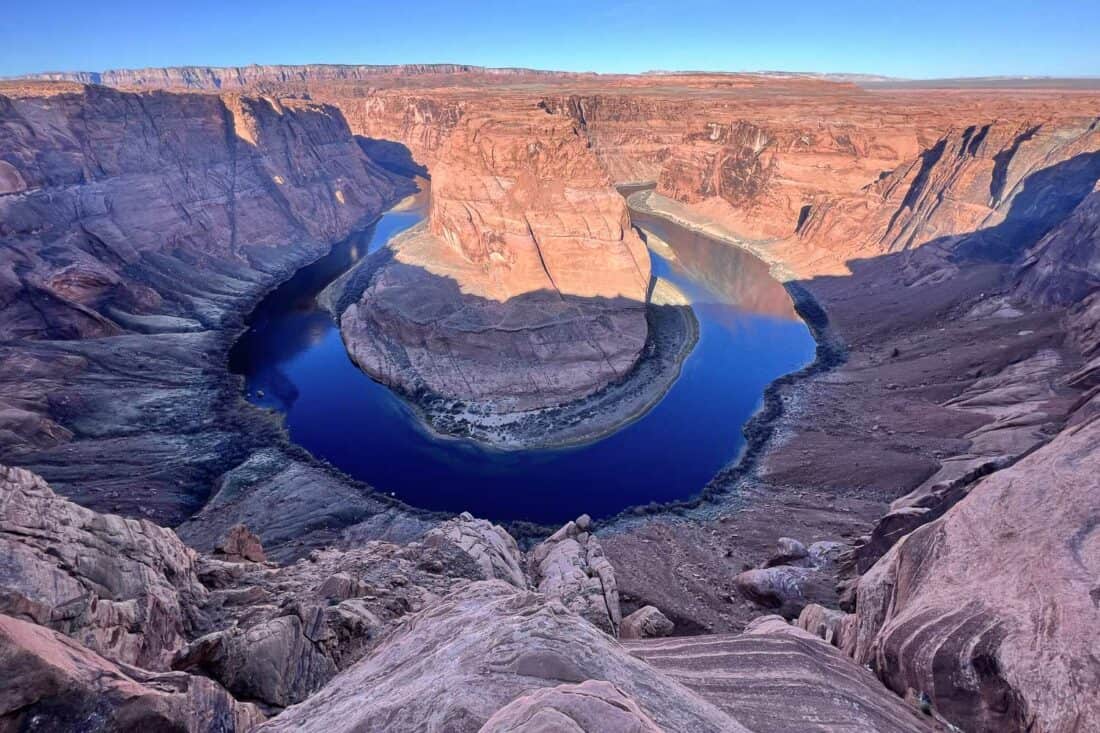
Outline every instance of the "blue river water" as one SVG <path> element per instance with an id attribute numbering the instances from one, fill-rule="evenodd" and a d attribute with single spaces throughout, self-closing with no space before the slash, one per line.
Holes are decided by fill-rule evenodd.
<path id="1" fill-rule="evenodd" d="M 385 214 L 372 226 L 337 244 L 327 256 L 303 269 L 263 300 L 251 315 L 250 328 L 230 351 L 230 369 L 245 376 L 248 398 L 253 403 L 282 413 L 291 440 L 346 472 L 417 507 L 458 512 L 465 510 L 493 520 L 525 520 L 554 525 L 586 512 L 599 519 L 632 506 L 692 497 L 744 448 L 743 425 L 759 407 L 769 382 L 810 362 L 816 345 L 805 324 L 797 317 L 785 289 L 770 277 L 764 264 L 747 253 L 659 220 L 635 218 L 635 223 L 664 241 L 651 247 L 654 274 L 668 279 L 689 296 L 700 326 L 700 338 L 672 388 L 649 412 L 611 435 L 590 444 L 563 449 L 503 452 L 468 441 L 439 437 L 427 431 L 402 399 L 364 374 L 348 359 L 336 322 L 314 301 L 317 294 L 350 266 L 426 216 L 426 193 L 408 209 Z"/>

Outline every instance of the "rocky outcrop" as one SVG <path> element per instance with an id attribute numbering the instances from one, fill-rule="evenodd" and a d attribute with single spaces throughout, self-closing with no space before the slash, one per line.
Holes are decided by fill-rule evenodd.
<path id="1" fill-rule="evenodd" d="M 198 578 L 197 556 L 170 531 L 149 522 L 95 513 L 56 496 L 40 477 L 23 470 L 0 466 L 0 612 L 66 633 L 91 650 L 119 662 L 165 671 L 173 655 L 202 623 L 199 609 L 209 594 Z"/>
<path id="2" fill-rule="evenodd" d="M 260 729 L 266 731 L 329 731 L 372 730 L 477 731 L 505 706 L 534 692 L 597 680 L 612 684 L 662 730 L 735 732 L 746 730 L 727 715 L 626 652 L 613 640 L 561 605 L 497 580 L 472 584 L 419 613 L 358 664 L 344 672 L 308 701 L 290 708 Z M 542 696 L 540 708 L 553 703 Z"/>
<path id="3" fill-rule="evenodd" d="M 801 541 L 788 537 L 779 537 L 774 552 L 760 567 L 743 571 L 733 578 L 734 586 L 742 596 L 756 605 L 774 610 L 788 619 L 797 618 L 802 610 L 812 602 L 832 598 L 833 566 L 843 547 L 840 543 L 826 541 L 814 542 L 808 549 Z"/>
<path id="4" fill-rule="evenodd" d="M 202 580 L 213 589 L 204 610 L 213 631 L 194 640 L 174 659 L 173 667 L 214 677 L 237 697 L 280 708 L 302 701 L 374 647 L 391 627 L 408 614 L 421 610 L 435 598 L 454 589 L 459 582 L 494 577 L 473 555 L 455 543 L 424 537 L 424 541 L 400 545 L 374 541 L 343 549 L 318 550 L 296 563 L 280 567 L 203 558 L 200 569 Z M 484 522 L 494 535 L 502 531 Z M 478 520 L 458 522 L 477 526 Z"/>
<path id="5" fill-rule="evenodd" d="M 231 527 L 222 541 L 215 549 L 215 554 L 231 562 L 254 562 L 261 563 L 267 561 L 260 539 L 243 524 L 236 524 Z"/>
<path id="6" fill-rule="evenodd" d="M 200 733 L 216 730 L 228 733 L 246 733 L 265 718 L 254 705 L 237 702 L 213 681 L 179 672 L 155 673 L 111 662 L 63 635 L 31 623 L 0 614 L 0 662 L 5 672 L 0 681 L 0 727 L 6 730 L 81 731 L 89 732 L 170 730 Z"/>
<path id="7" fill-rule="evenodd" d="M 552 599 L 560 601 L 564 606 L 613 636 L 618 634 L 622 619 L 613 568 L 605 556 L 598 540 L 590 531 L 591 520 L 587 515 L 583 515 L 574 522 L 569 522 L 530 552 L 531 576 L 539 592 Z"/>
<path id="8" fill-rule="evenodd" d="M 624 640 L 653 638 L 672 635 L 675 625 L 656 608 L 652 606 L 645 606 L 623 618 L 620 628 L 620 638 Z"/>
<path id="9" fill-rule="evenodd" d="M 899 542 L 859 582 L 855 636 L 849 645 L 858 662 L 870 664 L 895 692 L 922 691 L 945 718 L 968 730 L 994 731 L 1005 730 L 1067 731 L 1091 729 L 1100 723 L 1100 707 L 1094 693 L 1100 681 L 1096 629 L 1098 621 L 1096 578 L 1100 561 L 1096 531 L 1099 421 L 1095 419 L 1068 429 L 1021 461 L 984 479 L 943 518 L 918 528 Z"/>
<path id="10" fill-rule="evenodd" d="M 431 546 L 437 543 L 449 543 L 457 547 L 470 556 L 482 570 L 485 578 L 503 580 L 518 588 L 526 588 L 527 582 L 523 570 L 523 559 L 515 540 L 501 527 L 484 520 L 477 519 L 465 511 L 456 518 L 443 523 L 429 531 L 424 538 L 425 544 Z"/>
<path id="11" fill-rule="evenodd" d="M 379 255 L 361 297 L 341 315 L 341 329 L 353 360 L 370 375 L 410 395 L 453 401 L 452 411 L 484 416 L 524 414 L 576 401 L 627 375 L 647 342 L 646 299 L 650 273 L 647 250 L 630 227 L 625 205 L 570 120 L 536 111 L 503 116 L 465 116 L 454 130 L 433 169 L 430 223 L 395 240 L 385 255 Z"/>
<path id="12" fill-rule="evenodd" d="M 852 640 L 855 619 L 855 615 L 835 609 L 827 608 L 818 604 L 809 604 L 801 612 L 795 623 L 799 627 L 841 649 L 849 649 Z"/>

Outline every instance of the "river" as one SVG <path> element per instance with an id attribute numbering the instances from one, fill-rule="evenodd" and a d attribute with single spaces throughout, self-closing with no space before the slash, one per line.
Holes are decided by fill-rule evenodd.
<path id="1" fill-rule="evenodd" d="M 716 472 L 738 456 L 744 445 L 742 427 L 760 405 L 765 387 L 775 379 L 812 361 L 816 344 L 781 284 L 770 277 L 766 265 L 748 253 L 657 218 L 634 219 L 649 234 L 653 273 L 677 285 L 690 299 L 700 327 L 698 343 L 685 362 L 680 376 L 661 400 L 643 416 L 596 442 L 572 448 L 506 452 L 430 433 L 401 398 L 360 371 L 348 358 L 336 322 L 316 301 L 317 293 L 361 259 L 427 216 L 427 191 L 401 209 L 385 213 L 375 224 L 337 244 L 328 255 L 301 270 L 265 298 L 250 316 L 249 327 L 230 352 L 230 370 L 244 376 L 249 401 L 282 414 L 291 440 L 349 474 L 416 507 L 457 512 L 465 510 L 484 518 L 556 524 L 586 512 L 597 518 L 613 515 L 630 506 L 688 498 L 698 493 Z"/>

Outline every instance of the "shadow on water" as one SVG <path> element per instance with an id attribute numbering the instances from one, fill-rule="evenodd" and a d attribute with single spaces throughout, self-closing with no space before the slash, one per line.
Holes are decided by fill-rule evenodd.
<path id="1" fill-rule="evenodd" d="M 597 517 L 610 516 L 629 506 L 689 498 L 698 493 L 712 476 L 737 456 L 745 443 L 740 429 L 760 405 L 764 388 L 778 376 L 799 369 L 814 357 L 815 343 L 804 323 L 796 317 L 785 289 L 767 275 L 767 267 L 751 255 L 661 221 L 637 222 L 666 243 L 653 256 L 653 273 L 672 282 L 690 297 L 700 325 L 699 342 L 684 364 L 681 376 L 661 401 L 644 416 L 611 435 L 587 445 L 565 449 L 505 452 L 427 433 L 403 399 L 359 371 L 349 359 L 334 321 L 315 301 L 319 292 L 356 262 L 426 216 L 426 194 L 410 210 L 389 212 L 371 227 L 348 238 L 323 259 L 307 267 L 265 299 L 253 314 L 251 328 L 232 349 L 230 365 L 233 371 L 245 375 L 250 402 L 282 412 L 292 440 L 351 475 L 418 507 L 452 511 L 468 510 L 481 517 L 555 524 L 585 512 Z"/>

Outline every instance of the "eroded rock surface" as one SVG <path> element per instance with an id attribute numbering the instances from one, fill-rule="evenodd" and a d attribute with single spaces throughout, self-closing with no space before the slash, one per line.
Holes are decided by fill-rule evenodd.
<path id="1" fill-rule="evenodd" d="M 787 624 L 781 617 L 771 616 L 758 618 L 741 635 L 710 635 L 623 643 L 628 650 L 740 721 L 746 728 L 759 733 L 785 733 L 789 731 L 875 731 L 879 733 L 935 730 L 933 722 L 895 696 L 885 692 L 874 676 L 816 637 Z"/>
<path id="2" fill-rule="evenodd" d="M 182 543 L 173 532 L 149 522 L 96 513 L 56 496 L 41 478 L 25 470 L 0 466 L 0 613 L 34 622 L 69 635 L 90 649 L 116 661 L 156 669 L 166 670 L 173 654 L 203 622 L 198 609 L 207 599 L 208 591 L 199 580 L 196 554 Z"/>
<path id="3" fill-rule="evenodd" d="M 538 690 L 515 700 L 498 711 L 482 727 L 478 733 L 536 733 L 540 731 L 558 731 L 562 733 L 597 733 L 614 731 L 618 733 L 660 733 L 660 729 L 636 704 L 613 685 L 606 682 L 589 680 L 576 685 L 568 684 L 552 688 Z"/>
<path id="4" fill-rule="evenodd" d="M 215 549 L 216 554 L 222 556 L 228 561 L 245 562 L 257 562 L 261 563 L 267 560 L 259 537 L 249 531 L 248 527 L 243 524 L 236 524 L 231 527 L 222 541 Z"/>
<path id="5" fill-rule="evenodd" d="M 451 543 L 472 557 L 487 577 L 503 580 L 519 588 L 526 588 L 527 581 L 523 571 L 523 558 L 515 541 L 504 529 L 485 520 L 480 520 L 465 512 L 458 517 L 443 523 L 429 531 L 423 540 L 429 545 L 441 542 Z"/>
<path id="6" fill-rule="evenodd" d="M 1096 518 L 1100 485 L 1100 421 L 1095 420 L 1070 428 L 1014 466 L 987 477 L 942 518 L 910 533 L 859 580 L 856 635 L 849 646 L 860 663 L 870 663 L 889 686 L 902 694 L 908 689 L 923 692 L 947 719 L 969 730 L 1086 730 L 1100 725 L 1100 703 L 1095 694 L 1100 678 L 1098 639 L 1095 629 L 1100 620 L 1097 603 L 1100 560 Z"/>
<path id="7" fill-rule="evenodd" d="M 201 733 L 217 730 L 227 733 L 246 733 L 265 718 L 255 705 L 238 702 L 211 680 L 178 672 L 151 673 L 137 668 L 113 663 L 58 632 L 4 615 L 0 615 L 0 662 L 5 672 L 0 678 L 0 726 L 7 730 L 112 732 L 168 730 Z"/>
<path id="8" fill-rule="evenodd" d="M 425 539 L 404 545 L 373 541 L 342 549 L 316 550 L 294 564 L 278 567 L 202 558 L 200 569 L 202 580 L 213 589 L 204 610 L 214 631 L 195 640 L 174 659 L 173 667 L 212 676 L 238 697 L 281 708 L 302 701 L 376 645 L 397 621 L 423 608 L 461 583 L 494 577 L 493 572 L 458 544 Z M 480 520 L 470 520 L 484 525 L 495 535 L 499 530 Z"/>
<path id="9" fill-rule="evenodd" d="M 652 606 L 645 606 L 623 618 L 620 629 L 620 638 L 624 640 L 661 637 L 671 635 L 674 630 L 674 624 L 656 608 Z"/>
<path id="10" fill-rule="evenodd" d="M 471 584 L 419 613 L 357 665 L 344 672 L 308 701 L 287 710 L 262 728 L 266 731 L 327 731 L 374 730 L 477 731 L 508 703 L 536 691 L 593 680 L 607 681 L 636 703 L 661 729 L 676 731 L 745 731 L 730 717 L 623 650 L 615 641 L 561 605 L 497 580 Z"/>

